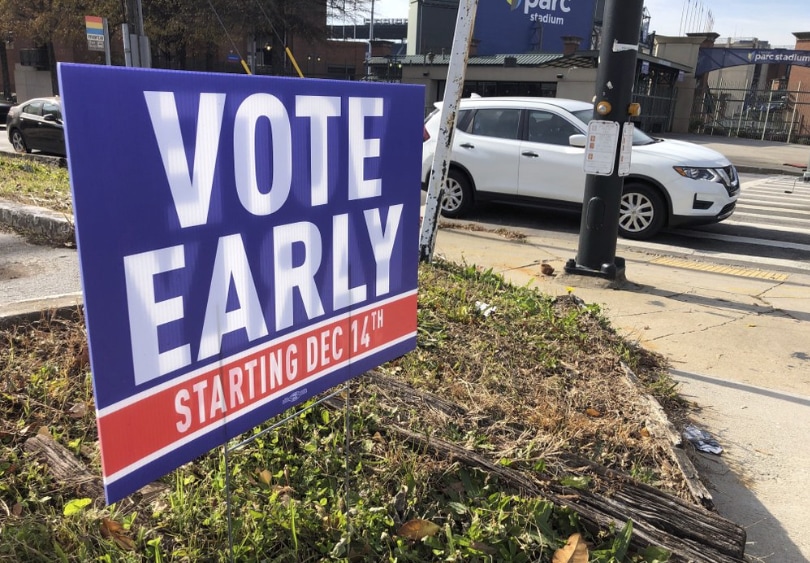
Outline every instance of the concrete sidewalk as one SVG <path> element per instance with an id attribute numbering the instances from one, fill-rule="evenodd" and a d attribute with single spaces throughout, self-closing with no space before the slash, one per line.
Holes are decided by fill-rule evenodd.
<path id="1" fill-rule="evenodd" d="M 800 273 L 785 274 L 748 268 L 722 267 L 705 271 L 706 265 L 689 259 L 671 258 L 620 247 L 619 255 L 626 259 L 628 282 L 619 289 L 610 289 L 604 280 L 563 274 L 564 263 L 576 255 L 576 248 L 561 239 L 532 237 L 522 242 L 511 241 L 492 233 L 444 228 L 438 232 L 435 256 L 460 263 L 475 264 L 501 274 L 517 285 L 530 285 L 551 296 L 572 292 L 589 303 L 599 304 L 620 334 L 668 357 L 682 394 L 698 406 L 693 422 L 712 433 L 726 450 L 721 456 L 700 453 L 697 464 L 721 514 L 748 529 L 748 554 L 776 562 L 810 561 L 810 540 L 805 531 L 810 514 L 810 491 L 806 486 L 806 469 L 810 464 L 810 372 L 810 276 Z M 551 276 L 543 276 L 540 267 L 544 261 L 556 269 Z"/>

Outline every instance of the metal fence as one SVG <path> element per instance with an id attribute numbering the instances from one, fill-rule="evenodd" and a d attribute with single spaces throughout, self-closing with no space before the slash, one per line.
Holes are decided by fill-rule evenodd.
<path id="1" fill-rule="evenodd" d="M 799 83 L 799 89 L 753 90 L 749 88 L 739 88 L 719 86 L 697 89 L 690 118 L 689 131 L 695 133 L 757 139 L 791 143 L 810 144 L 810 83 L 804 90 Z"/>
<path id="2" fill-rule="evenodd" d="M 647 72 L 636 77 L 631 100 L 640 104 L 642 109 L 641 115 L 632 120 L 647 133 L 659 133 L 671 130 L 675 107 L 677 71 L 652 67 Z"/>

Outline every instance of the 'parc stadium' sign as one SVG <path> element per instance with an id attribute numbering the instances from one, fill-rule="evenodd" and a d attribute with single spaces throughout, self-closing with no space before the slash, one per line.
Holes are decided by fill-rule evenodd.
<path id="1" fill-rule="evenodd" d="M 423 87 L 414 86 L 214 74 L 61 64 L 59 73 L 106 497 L 110 503 L 292 406 L 415 347 Z"/>

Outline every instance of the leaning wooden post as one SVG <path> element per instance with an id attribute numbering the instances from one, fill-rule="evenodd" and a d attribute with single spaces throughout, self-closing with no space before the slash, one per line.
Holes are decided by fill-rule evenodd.
<path id="1" fill-rule="evenodd" d="M 462 93 L 471 39 L 478 0 L 462 0 L 459 4 L 455 30 L 440 117 L 439 136 L 433 158 L 428 186 L 427 197 L 420 237 L 420 262 L 431 262 L 435 243 L 441 202 L 448 171 L 458 104 Z"/>

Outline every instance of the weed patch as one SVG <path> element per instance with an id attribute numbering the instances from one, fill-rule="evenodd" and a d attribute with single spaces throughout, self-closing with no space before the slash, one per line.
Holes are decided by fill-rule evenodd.
<path id="1" fill-rule="evenodd" d="M 0 155 L 0 198 L 24 204 L 42 207 L 63 213 L 68 216 L 73 216 L 68 173 L 67 168 L 58 166 L 56 162 L 52 164 L 31 159 L 15 157 L 8 155 Z"/>
<path id="2" fill-rule="evenodd" d="M 27 441 L 44 432 L 89 468 L 88 480 L 100 474 L 90 369 L 82 317 L 48 317 L 0 330 L 0 526 L 0 561 L 229 561 L 227 483 L 231 490 L 233 552 L 235 561 L 548 561 L 578 532 L 591 550 L 591 561 L 663 561 L 662 550 L 631 549 L 629 528 L 586 526 L 572 509 L 514 485 L 518 477 L 538 490 L 552 482 L 571 490 L 592 487 L 588 478 L 569 474 L 565 460 L 573 454 L 627 474 L 686 499 L 684 481 L 656 440 L 650 440 L 637 388 L 624 382 L 622 361 L 632 366 L 642 383 L 672 409 L 680 408 L 662 358 L 627 343 L 613 331 L 597 307 L 585 305 L 574 294 L 554 299 L 530 289 L 512 286 L 490 271 L 440 262 L 419 267 L 418 349 L 352 382 L 346 395 L 299 413 L 284 425 L 261 434 L 273 421 L 251 432 L 257 438 L 226 456 L 217 449 L 162 478 L 157 494 L 139 495 L 108 508 L 86 495 L 78 484 L 53 481 L 47 468 L 24 448 Z M 431 444 L 448 444 L 465 456 L 439 455 Z M 467 464 L 466 454 L 486 463 Z"/>

